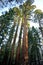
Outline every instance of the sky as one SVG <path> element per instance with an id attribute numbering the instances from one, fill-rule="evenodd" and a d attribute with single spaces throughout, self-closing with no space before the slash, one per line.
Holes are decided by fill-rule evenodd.
<path id="1" fill-rule="evenodd" d="M 43 12 L 43 0 L 35 0 L 34 4 L 35 4 L 37 9 L 41 9 Z"/>
<path id="2" fill-rule="evenodd" d="M 28 23 L 30 23 L 30 27 L 34 26 L 35 28 L 39 28 L 39 24 L 37 22 L 35 23 L 31 21 Z"/>
<path id="3" fill-rule="evenodd" d="M 43 0 L 34 0 L 36 1 L 32 4 L 36 5 L 36 9 L 41 9 L 43 12 Z M 39 24 L 37 23 L 30 22 L 30 27 L 35 26 L 33 27 L 38 28 L 39 26 Z"/>

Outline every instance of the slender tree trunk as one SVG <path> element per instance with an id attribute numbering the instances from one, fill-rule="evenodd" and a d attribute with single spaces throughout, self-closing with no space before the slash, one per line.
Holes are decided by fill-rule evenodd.
<path id="1" fill-rule="evenodd" d="M 23 48 L 22 46 L 23 50 L 22 49 L 23 52 L 23 59 L 24 65 L 28 65 L 26 64 L 28 61 L 28 30 L 27 25 L 26 16 L 24 16 L 24 21 L 23 28 L 24 26 L 23 38 Z"/>
<path id="2" fill-rule="evenodd" d="M 22 64 L 19 62 L 21 62 L 20 55 L 21 44 L 21 40 L 22 28 L 22 24 L 21 27 L 19 38 L 17 50 L 16 57 L 16 65 Z"/>
<path id="3" fill-rule="evenodd" d="M 19 23 L 20 19 L 19 18 L 18 23 L 15 35 L 14 40 L 12 46 L 11 53 L 10 57 L 11 55 L 10 60 L 10 65 L 12 64 L 12 60 L 14 57 L 14 50 L 15 42 L 17 34 Z M 15 62 L 15 61 L 14 60 L 14 62 Z"/>
<path id="4" fill-rule="evenodd" d="M 40 21 L 39 19 L 39 25 L 40 27 L 39 28 L 41 32 L 42 36 L 42 44 L 43 42 L 43 32 Z"/>
<path id="5" fill-rule="evenodd" d="M 21 55 L 20 52 L 21 52 L 20 48 L 21 50 L 21 41 L 22 29 L 22 22 L 21 25 L 20 33 L 19 37 L 18 46 L 16 56 L 16 65 L 17 65 L 21 64 L 22 60 L 21 58 L 20 60 Z"/>

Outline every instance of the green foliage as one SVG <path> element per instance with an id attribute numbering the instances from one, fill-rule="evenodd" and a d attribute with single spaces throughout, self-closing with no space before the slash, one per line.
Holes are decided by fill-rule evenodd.
<path id="1" fill-rule="evenodd" d="M 4 44 L 1 48 L 0 53 L 0 63 L 1 65 L 5 52 L 5 46 Z"/>
<path id="2" fill-rule="evenodd" d="M 11 42 L 13 37 L 13 33 L 14 33 L 14 27 L 15 27 L 15 24 L 13 24 L 13 25 L 11 24 L 14 21 L 13 15 L 14 15 L 13 10 L 11 8 L 10 11 L 5 13 L 5 15 L 0 16 L 0 47 L 2 48 L 0 49 L 0 65 L 1 63 L 5 62 L 10 58 L 8 58 L 9 57 L 9 54 L 11 49 Z M 7 38 L 8 35 L 8 38 Z M 11 25 L 12 25 L 12 26 Z"/>
<path id="3" fill-rule="evenodd" d="M 33 44 L 35 40 L 35 43 L 40 43 L 40 38 L 37 30 L 33 27 L 32 26 L 32 30 L 29 30 L 29 34 L 28 35 L 30 40 L 29 41 L 30 45 L 32 42 Z"/>
<path id="4" fill-rule="evenodd" d="M 34 14 L 34 21 L 37 21 L 38 19 L 38 23 L 43 17 L 43 12 L 39 9 L 35 10 L 34 12 L 35 16 Z"/>
<path id="5" fill-rule="evenodd" d="M 39 62 L 41 58 L 41 56 L 40 49 L 41 51 L 40 39 L 38 32 L 33 26 L 31 30 L 29 30 L 28 35 L 29 41 L 28 39 L 29 47 L 29 54 L 30 62 L 34 62 L 38 61 Z"/>

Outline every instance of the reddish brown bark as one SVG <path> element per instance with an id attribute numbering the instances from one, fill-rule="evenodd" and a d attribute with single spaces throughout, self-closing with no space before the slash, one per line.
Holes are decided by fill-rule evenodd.
<path id="1" fill-rule="evenodd" d="M 22 46 L 23 50 L 23 59 L 25 60 L 23 60 L 25 65 L 26 65 L 26 64 L 28 61 L 28 35 L 27 28 L 28 30 L 27 25 L 26 16 L 24 16 L 24 23 L 23 27 L 24 27 L 23 39 L 23 48 Z"/>

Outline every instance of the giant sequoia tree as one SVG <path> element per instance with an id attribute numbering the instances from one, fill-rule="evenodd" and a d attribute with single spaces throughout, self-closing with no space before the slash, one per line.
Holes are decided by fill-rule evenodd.
<path id="1" fill-rule="evenodd" d="M 17 17 L 18 15 L 20 19 L 22 19 L 23 29 L 23 40 L 22 51 L 22 55 L 23 59 L 22 57 L 23 61 L 25 60 L 24 64 L 25 63 L 28 61 L 26 61 L 28 58 L 28 31 L 27 33 L 28 29 L 27 24 L 27 19 L 30 15 L 32 11 L 35 7 L 34 5 L 30 5 L 32 4 L 28 2 L 30 1 L 25 1 L 27 2 L 22 5 L 20 5 L 20 8 L 16 8 L 18 7 L 13 8 L 14 13 Z M 14 46 L 16 43 L 15 44 L 15 39 L 14 37 L 13 47 L 12 47 L 12 51 L 11 56 L 12 54 L 11 59 L 12 61 L 12 56 L 14 55 L 14 51 L 13 50 L 14 50 Z M 20 60 L 15 59 L 18 61 Z M 19 23 L 20 21 L 21 20 L 18 21 Z M 12 13 L 13 13 L 13 12 L 12 11 Z M 18 55 L 18 57 L 19 57 L 19 56 Z"/>
<path id="2" fill-rule="evenodd" d="M 24 64 L 26 62 L 28 61 L 26 61 L 28 58 L 28 31 L 27 33 L 28 29 L 27 24 L 27 19 L 31 14 L 32 10 L 36 7 L 34 5 L 30 5 L 32 4 L 30 3 L 28 1 L 22 5 L 20 5 L 20 8 L 16 8 L 18 7 L 14 8 L 14 10 L 16 15 L 20 17 L 20 20 L 22 18 L 23 30 L 23 41 L 22 50 L 23 62 L 25 60 Z M 13 47 L 13 49 L 14 49 L 14 48 Z M 18 57 L 19 57 L 19 56 L 18 55 Z"/>

